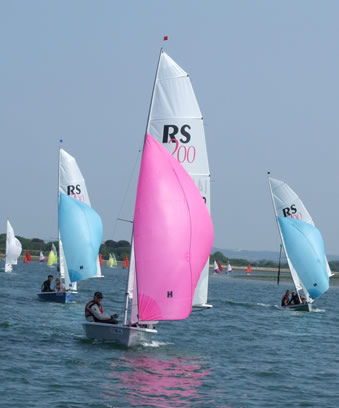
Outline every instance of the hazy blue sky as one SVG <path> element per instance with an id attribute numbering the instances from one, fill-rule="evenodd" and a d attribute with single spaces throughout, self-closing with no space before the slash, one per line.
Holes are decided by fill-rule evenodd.
<path id="1" fill-rule="evenodd" d="M 115 223 L 116 217 L 133 218 L 136 171 L 126 192 L 144 134 L 151 93 L 160 47 L 164 45 L 166 52 L 189 73 L 204 119 L 212 179 L 211 204 L 215 230 L 215 246 L 225 248 L 278 250 L 279 242 L 266 176 L 267 169 L 277 178 L 284 180 L 299 194 L 323 235 L 328 253 L 339 254 L 339 85 L 339 1 L 286 0 L 154 1 L 75 0 L 71 1 L 0 0 L 0 100 L 1 170 L 0 230 L 4 231 L 8 216 L 18 236 L 56 238 L 58 141 L 62 137 L 65 149 L 75 157 L 86 180 L 92 205 L 103 218 L 105 239 L 130 239 L 130 224 Z M 169 35 L 169 41 L 163 44 L 163 35 Z"/>

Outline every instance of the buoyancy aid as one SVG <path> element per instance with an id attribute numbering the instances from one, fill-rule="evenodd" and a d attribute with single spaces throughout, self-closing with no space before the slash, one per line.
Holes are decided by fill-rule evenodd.
<path id="1" fill-rule="evenodd" d="M 289 299 L 288 295 L 284 295 L 284 297 L 282 299 L 281 306 L 286 306 L 288 303 Z"/>
<path id="2" fill-rule="evenodd" d="M 97 302 L 93 300 L 92 300 L 88 302 L 85 307 L 85 316 L 86 318 L 90 316 L 92 316 L 95 321 L 97 321 L 98 320 L 91 311 L 91 307 L 95 305 L 97 305 L 99 308 L 101 314 L 103 314 L 103 309 L 101 305 Z"/>

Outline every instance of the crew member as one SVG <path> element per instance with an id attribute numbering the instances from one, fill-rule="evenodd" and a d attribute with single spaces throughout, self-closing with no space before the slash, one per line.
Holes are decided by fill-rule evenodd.
<path id="1" fill-rule="evenodd" d="M 53 275 L 48 275 L 48 279 L 42 283 L 41 290 L 43 292 L 54 292 L 53 288 L 52 290 L 51 288 L 51 284 L 53 280 Z"/>
<path id="2" fill-rule="evenodd" d="M 289 297 L 290 291 L 288 290 L 286 290 L 285 295 L 282 297 L 281 306 L 286 307 L 284 306 L 288 306 L 289 302 Z"/>
<path id="3" fill-rule="evenodd" d="M 118 316 L 117 314 L 111 315 L 105 315 L 101 304 L 103 298 L 103 294 L 99 291 L 94 293 L 94 298 L 86 304 L 85 309 L 85 316 L 87 321 L 92 322 L 99 322 L 103 323 L 118 324 L 118 319 L 117 321 Z"/>

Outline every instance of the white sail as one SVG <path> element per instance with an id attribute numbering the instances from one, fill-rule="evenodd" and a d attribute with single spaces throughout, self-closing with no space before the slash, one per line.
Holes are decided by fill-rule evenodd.
<path id="1" fill-rule="evenodd" d="M 214 261 L 213 270 L 215 271 L 219 271 L 219 267 L 215 259 Z"/>
<path id="2" fill-rule="evenodd" d="M 76 199 L 83 202 L 88 205 L 91 206 L 84 178 L 78 166 L 74 157 L 61 148 L 60 147 L 59 158 L 59 195 L 62 191 L 62 193 L 73 196 Z M 62 269 L 64 274 L 68 275 L 67 266 L 65 263 L 65 258 L 61 253 L 62 249 L 59 249 L 60 257 L 60 273 Z M 102 277 L 100 265 L 98 256 L 97 263 L 97 272 L 95 277 Z M 68 276 L 64 276 L 65 280 L 65 287 L 68 288 L 66 281 Z M 59 248 L 62 247 L 61 241 L 59 236 Z"/>
<path id="3" fill-rule="evenodd" d="M 167 148 L 183 166 L 191 176 L 198 188 L 210 212 L 210 174 L 202 115 L 199 108 L 188 74 L 164 52 L 161 50 L 154 88 L 147 128 L 146 132 L 150 134 Z M 206 304 L 208 295 L 208 283 L 209 263 L 207 261 L 196 288 L 193 302 L 194 306 L 202 306 Z"/>
<path id="4" fill-rule="evenodd" d="M 12 227 L 9 221 L 7 219 L 7 224 L 6 247 L 6 253 L 5 268 L 5 272 L 9 272 L 13 270 L 12 265 L 16 265 L 17 264 L 17 260 L 20 255 L 22 251 L 22 246 L 19 240 L 15 237 L 13 228 Z"/>
<path id="5" fill-rule="evenodd" d="M 285 182 L 269 177 L 269 182 L 273 204 L 276 217 L 291 217 L 305 222 L 314 226 L 314 223 L 309 213 L 299 197 Z M 277 223 L 282 242 L 288 263 L 295 286 L 298 291 L 302 289 L 308 299 L 306 300 L 310 300 L 308 292 L 303 285 L 290 259 L 286 250 L 286 247 L 279 223 Z M 330 268 L 326 258 L 328 276 L 332 276 Z"/>
<path id="6" fill-rule="evenodd" d="M 230 263 L 229 261 L 227 265 L 227 269 L 226 273 L 231 273 L 232 272 L 232 268 L 230 264 Z"/>
<path id="7" fill-rule="evenodd" d="M 44 262 L 46 260 L 44 254 L 43 256 L 43 252 L 41 250 L 40 252 L 39 261 L 42 262 Z"/>

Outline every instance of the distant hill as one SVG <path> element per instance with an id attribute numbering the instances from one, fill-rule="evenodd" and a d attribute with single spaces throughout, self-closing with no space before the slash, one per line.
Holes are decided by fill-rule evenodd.
<path id="1" fill-rule="evenodd" d="M 242 250 L 224 249 L 213 247 L 212 250 L 212 254 L 218 251 L 224 254 L 227 258 L 236 259 L 246 259 L 249 261 L 257 262 L 261 260 L 268 260 L 276 262 L 279 262 L 279 251 L 258 251 Z M 327 255 L 328 261 L 339 261 L 339 255 Z"/>

